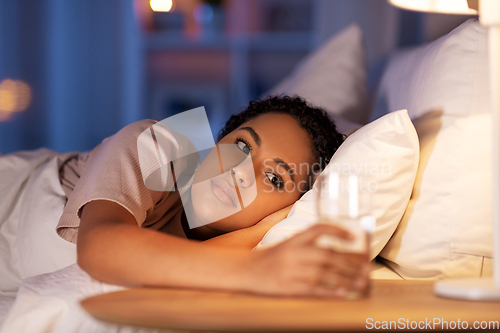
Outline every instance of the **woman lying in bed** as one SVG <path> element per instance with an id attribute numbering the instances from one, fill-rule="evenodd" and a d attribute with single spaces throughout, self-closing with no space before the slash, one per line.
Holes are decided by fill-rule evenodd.
<path id="1" fill-rule="evenodd" d="M 244 154 L 250 157 L 254 172 L 250 174 L 242 165 L 235 166 L 223 174 L 204 191 L 192 190 L 189 202 L 183 205 L 178 191 L 155 191 L 147 188 L 143 180 L 138 159 L 137 138 L 145 130 L 154 125 L 154 121 L 146 120 L 129 125 L 102 143 L 89 154 L 70 161 L 64 168 L 63 184 L 70 188 L 75 179 L 79 177 L 66 205 L 57 230 L 61 237 L 77 243 L 78 265 L 92 276 L 105 282 L 129 286 L 162 286 L 206 288 L 235 290 L 277 295 L 342 296 L 349 287 L 363 288 L 368 266 L 347 260 L 342 254 L 315 246 L 315 240 L 318 236 L 326 234 L 349 239 L 350 235 L 345 231 L 326 225 L 317 225 L 274 247 L 257 251 L 250 251 L 273 225 L 285 218 L 294 202 L 310 187 L 310 177 L 326 165 L 344 139 L 324 111 L 310 106 L 300 98 L 275 97 L 251 103 L 245 111 L 231 117 L 219 134 L 219 144 L 233 144 Z M 239 206 L 246 190 L 251 188 L 257 192 L 250 204 Z M 200 226 L 191 229 L 186 213 L 189 209 L 192 213 Z M 194 176 L 194 182 L 206 168 L 207 157 Z M 232 184 L 231 179 L 238 185 L 236 189 Z M 222 210 L 231 213 L 220 215 Z M 229 215 L 219 219 L 215 217 Z"/>

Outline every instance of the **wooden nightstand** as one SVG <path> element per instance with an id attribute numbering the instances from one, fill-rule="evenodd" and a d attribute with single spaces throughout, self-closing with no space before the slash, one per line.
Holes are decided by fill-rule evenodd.
<path id="1" fill-rule="evenodd" d="M 400 331 L 422 329 L 449 330 L 479 328 L 487 326 L 491 329 L 500 329 L 500 303 L 467 301 L 439 298 L 433 294 L 433 281 L 411 281 L 373 280 L 370 298 L 354 301 L 266 297 L 248 294 L 197 290 L 149 288 L 133 289 L 95 296 L 82 301 L 82 306 L 91 314 L 100 319 L 121 323 L 153 327 L 208 331 L 244 332 L 255 331 L 309 332 L 320 331 L 364 331 L 368 329 L 389 328 Z"/>

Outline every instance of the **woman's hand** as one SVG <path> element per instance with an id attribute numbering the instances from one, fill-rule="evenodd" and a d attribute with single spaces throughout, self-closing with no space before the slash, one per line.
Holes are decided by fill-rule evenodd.
<path id="1" fill-rule="evenodd" d="M 315 243 L 317 238 L 322 235 L 329 235 L 346 239 L 352 239 L 352 235 L 346 231 L 335 226 L 323 224 L 317 224 L 309 229 L 274 247 L 252 252 L 251 262 L 245 267 L 246 271 L 248 289 L 254 292 L 275 295 L 292 296 L 343 297 L 349 289 L 364 289 L 368 280 L 369 268 L 369 262 L 356 261 L 344 253 L 336 252 L 332 250 L 318 247 Z"/>

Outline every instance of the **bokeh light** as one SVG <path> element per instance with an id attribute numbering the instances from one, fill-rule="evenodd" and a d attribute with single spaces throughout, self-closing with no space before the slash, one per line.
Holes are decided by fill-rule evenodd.
<path id="1" fill-rule="evenodd" d="M 150 5 L 152 10 L 156 12 L 168 12 L 172 10 L 173 6 L 173 0 L 150 0 Z"/>
<path id="2" fill-rule="evenodd" d="M 0 121 L 4 121 L 10 119 L 16 112 L 20 112 L 25 110 L 29 105 L 31 101 L 32 95 L 30 86 L 26 83 L 20 80 L 4 79 L 0 84 Z"/>

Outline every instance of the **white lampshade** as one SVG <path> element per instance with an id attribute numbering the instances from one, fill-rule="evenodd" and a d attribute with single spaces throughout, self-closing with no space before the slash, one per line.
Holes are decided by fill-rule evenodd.
<path id="1" fill-rule="evenodd" d="M 389 2 L 395 6 L 405 9 L 426 12 L 431 12 L 451 14 L 462 14 L 477 15 L 477 11 L 473 9 L 469 8 L 468 1 L 466 0 L 389 0 Z"/>

